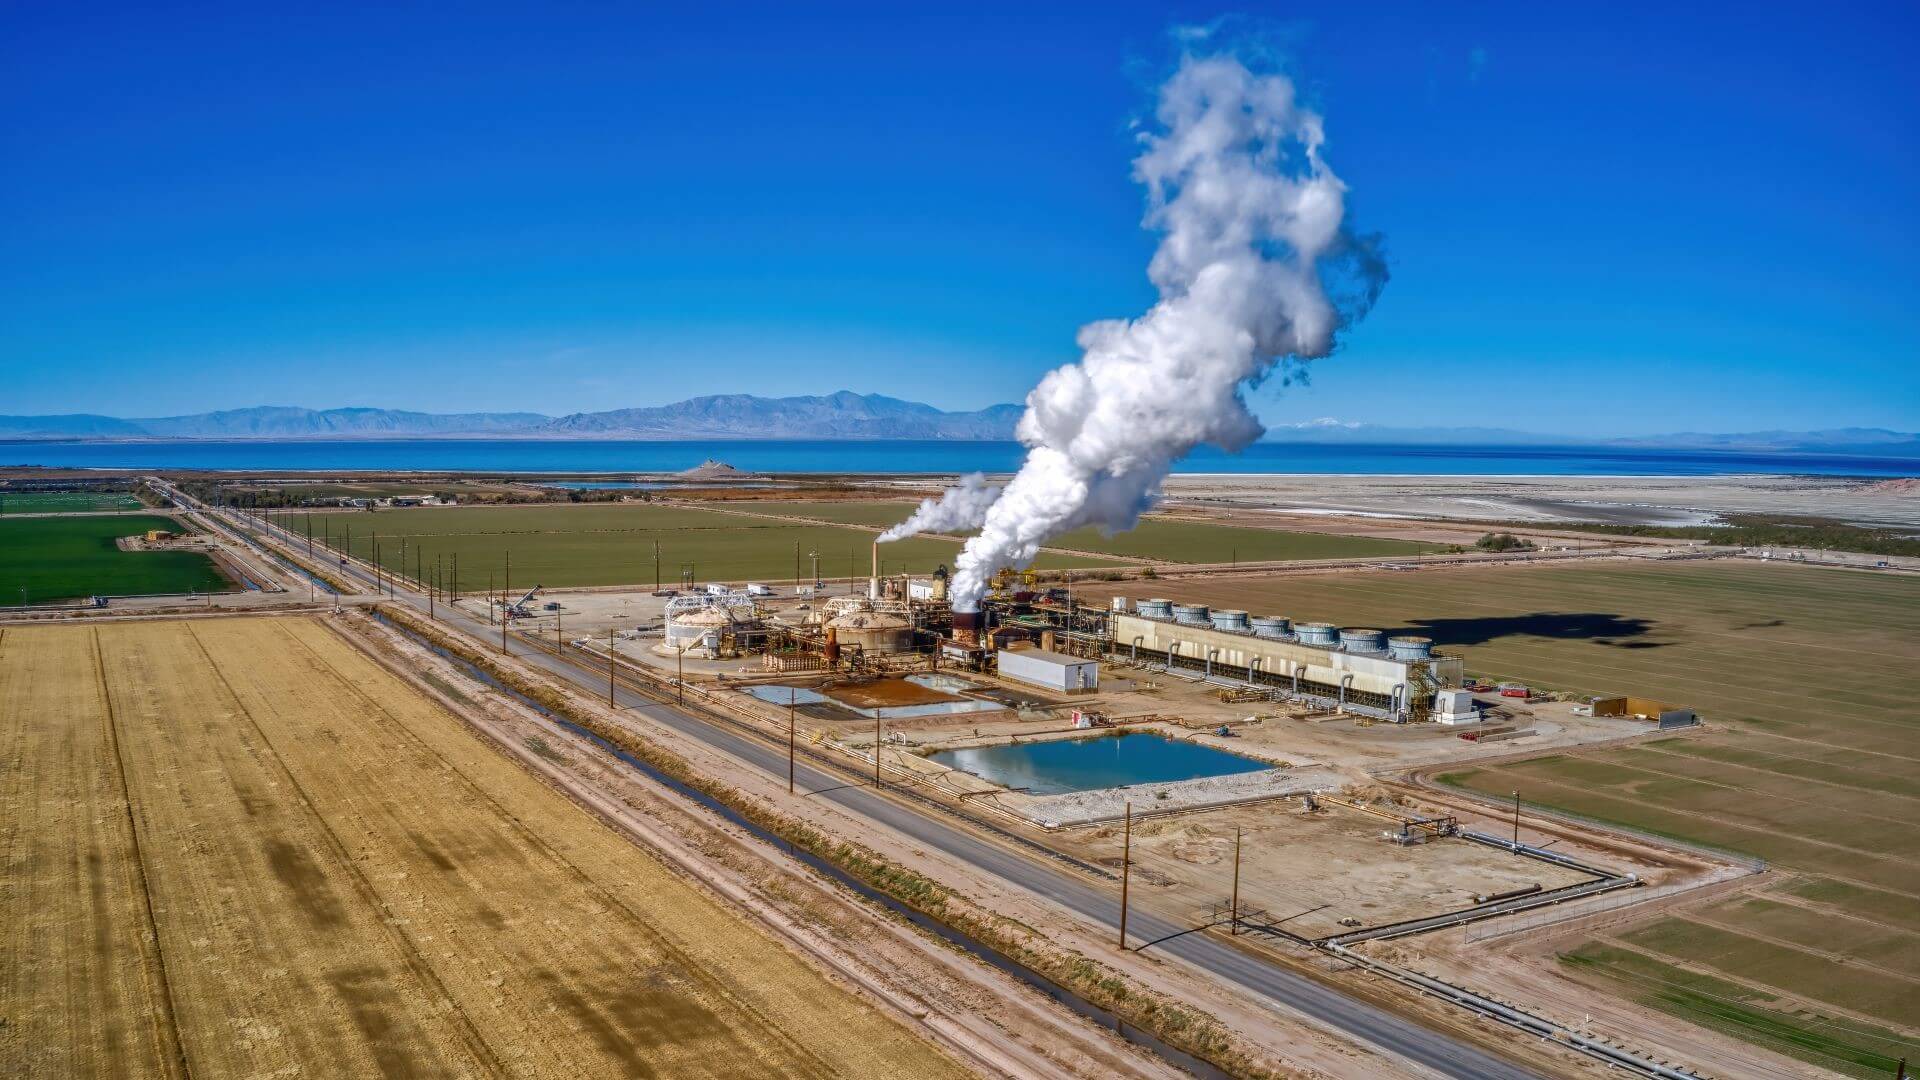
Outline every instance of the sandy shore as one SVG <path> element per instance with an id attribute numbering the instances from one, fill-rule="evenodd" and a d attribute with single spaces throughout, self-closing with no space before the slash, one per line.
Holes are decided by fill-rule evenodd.
<path id="1" fill-rule="evenodd" d="M 1864 525 L 1920 527 L 1920 494 L 1912 484 L 1841 477 L 1770 475 L 1690 476 L 1480 476 L 1229 474 L 1187 474 L 1171 477 L 1166 485 L 1169 508 L 1181 505 L 1253 510 L 1307 520 L 1331 516 L 1533 522 L 1546 524 L 1582 521 L 1627 524 L 1682 525 L 1711 523 L 1726 514 L 1755 513 L 1828 517 Z"/>

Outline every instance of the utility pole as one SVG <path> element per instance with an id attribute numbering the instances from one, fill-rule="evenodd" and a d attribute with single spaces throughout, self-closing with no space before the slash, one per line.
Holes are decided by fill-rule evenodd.
<path id="1" fill-rule="evenodd" d="M 455 551 L 451 556 L 452 569 L 450 587 L 451 585 L 451 598 L 454 603 L 459 599 L 457 553 Z"/>
<path id="2" fill-rule="evenodd" d="M 653 551 L 653 562 L 655 573 L 656 583 L 655 592 L 660 591 L 663 587 L 661 579 L 660 562 L 660 549 L 659 542 L 656 538 L 652 543 Z"/>
<path id="3" fill-rule="evenodd" d="M 687 645 L 682 645 L 676 652 L 676 681 L 677 703 L 684 704 L 684 655 Z"/>
<path id="4" fill-rule="evenodd" d="M 1513 830 L 1512 849 L 1516 854 L 1519 850 L 1519 826 L 1520 804 L 1518 792 L 1514 790 L 1512 794 L 1513 800 Z"/>
<path id="5" fill-rule="evenodd" d="M 373 566 L 375 573 L 375 597 L 379 596 L 382 590 L 382 573 L 380 555 L 380 549 L 377 532 L 371 536 L 371 547 Z"/>
<path id="6" fill-rule="evenodd" d="M 1126 948 L 1126 931 L 1128 911 L 1130 871 L 1131 805 L 1128 801 L 1125 805 L 1125 820 L 1123 838 L 1123 869 L 1121 903 L 1119 926 L 1119 948 L 1124 952 Z"/>
<path id="7" fill-rule="evenodd" d="M 490 571 L 488 578 L 488 620 L 490 626 L 493 620 L 493 577 Z"/>
<path id="8" fill-rule="evenodd" d="M 797 688 L 790 687 L 788 748 L 789 752 L 789 795 L 793 794 L 795 786 L 795 752 Z"/>
<path id="9" fill-rule="evenodd" d="M 797 589 L 800 582 L 801 564 L 800 542 L 796 539 L 794 543 L 794 582 Z"/>
<path id="10" fill-rule="evenodd" d="M 615 630 L 609 627 L 609 707 L 617 710 L 617 703 L 615 697 L 615 673 L 616 669 L 615 636 Z"/>
<path id="11" fill-rule="evenodd" d="M 875 724 L 874 759 L 874 782 L 877 789 L 882 786 L 880 758 L 882 739 L 882 720 L 878 714 L 880 710 L 876 709 Z"/>
<path id="12" fill-rule="evenodd" d="M 561 612 L 556 609 L 555 616 L 555 635 L 556 655 L 564 655 L 562 631 L 562 621 Z"/>
<path id="13" fill-rule="evenodd" d="M 510 548 L 505 553 L 503 573 L 504 577 L 501 598 L 501 649 L 502 655 L 507 655 L 508 651 L 507 638 L 507 631 L 509 619 L 507 604 L 507 598 L 511 591 L 510 578 Z"/>
<path id="14" fill-rule="evenodd" d="M 1238 905 L 1241 856 L 1242 832 L 1241 827 L 1236 827 L 1235 848 L 1233 875 L 1232 894 L 1230 902 L 1230 935 L 1237 935 L 1238 925 Z"/>

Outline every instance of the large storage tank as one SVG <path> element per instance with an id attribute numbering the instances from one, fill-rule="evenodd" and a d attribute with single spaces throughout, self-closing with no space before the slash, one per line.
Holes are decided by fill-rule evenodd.
<path id="1" fill-rule="evenodd" d="M 1297 623 L 1295 628 L 1299 641 L 1303 644 L 1331 648 L 1338 644 L 1339 630 L 1330 623 Z"/>
<path id="2" fill-rule="evenodd" d="M 1292 625 L 1289 618 L 1276 616 L 1253 617 L 1251 624 L 1254 634 L 1260 638 L 1283 639 L 1292 636 Z"/>
<path id="3" fill-rule="evenodd" d="M 1170 600 L 1161 598 L 1142 600 L 1139 605 L 1138 612 L 1142 617 L 1158 619 L 1173 619 L 1172 604 Z"/>
<path id="4" fill-rule="evenodd" d="M 1210 612 L 1210 619 L 1214 628 L 1219 630 L 1244 632 L 1250 629 L 1248 612 L 1242 610 L 1216 609 Z"/>
<path id="5" fill-rule="evenodd" d="M 867 610 L 854 610 L 833 618 L 826 624 L 842 649 L 858 645 L 866 653 L 888 653 L 908 651 L 913 647 L 914 629 L 909 619 L 887 612 Z"/>
<path id="6" fill-rule="evenodd" d="M 1340 643 L 1345 650 L 1352 653 L 1377 654 L 1385 651 L 1384 634 L 1381 630 L 1368 628 L 1342 628 L 1340 632 Z"/>
<path id="7" fill-rule="evenodd" d="M 1210 625 L 1209 609 L 1206 605 L 1188 604 L 1173 604 L 1172 609 L 1172 614 L 1175 621 L 1179 624 L 1205 626 Z"/>
<path id="8" fill-rule="evenodd" d="M 1426 637 L 1406 636 L 1398 636 L 1388 639 L 1389 656 L 1393 659 L 1403 661 L 1423 661 L 1431 659 L 1432 640 Z"/>
<path id="9" fill-rule="evenodd" d="M 667 621 L 665 632 L 666 652 L 711 658 L 720 656 L 724 635 L 733 627 L 733 619 L 723 608 L 707 607 L 675 615 Z"/>

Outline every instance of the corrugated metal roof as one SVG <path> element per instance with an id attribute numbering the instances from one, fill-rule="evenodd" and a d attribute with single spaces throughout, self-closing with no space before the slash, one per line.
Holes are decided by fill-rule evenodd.
<path id="1" fill-rule="evenodd" d="M 1061 667 L 1094 664 L 1098 661 L 1035 648 L 1033 649 L 1003 649 L 998 651 L 1002 655 L 1011 655 L 1023 658 L 1029 658 Z"/>

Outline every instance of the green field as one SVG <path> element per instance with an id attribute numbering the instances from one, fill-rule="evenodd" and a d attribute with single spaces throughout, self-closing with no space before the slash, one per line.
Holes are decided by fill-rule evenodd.
<path id="1" fill-rule="evenodd" d="M 1884 1026 L 1812 1012 L 1764 991 L 1695 971 L 1631 948 L 1597 942 L 1586 944 L 1560 957 L 1569 972 L 1598 975 L 1627 996 L 1700 1025 L 1849 1076 L 1873 1079 L 1891 1077 L 1900 1057 L 1912 1057 L 1920 1044 Z"/>
<path id="2" fill-rule="evenodd" d="M 1711 927 L 1651 925 L 1626 951 L 1700 969 L 1756 998 L 1804 997 L 1834 1015 L 1887 1025 L 1909 1040 L 1920 1035 L 1920 979 L 1911 960 L 1920 953 L 1920 699 L 1920 578 L 1732 561 L 1623 562 L 1202 582 L 1156 581 L 1152 594 L 1292 617 L 1421 633 L 1465 655 L 1470 672 L 1583 694 L 1626 693 L 1693 707 L 1722 731 L 1646 740 L 1625 748 L 1563 753 L 1443 774 L 1440 781 L 1503 799 L 1516 790 L 1527 800 L 1642 830 L 1762 857 L 1783 872 L 1760 899 L 1701 912 Z M 1641 994 L 1628 975 L 1619 975 L 1615 988 Z M 1619 972 L 1619 965 L 1588 965 L 1592 971 Z M 1790 1009 L 1767 1022 L 1794 1023 Z M 1661 999 L 1673 1011 L 1692 1016 L 1689 1008 Z M 1141 585 L 1109 588 L 1142 596 Z M 1886 1049 L 1859 1042 L 1862 1054 Z"/>
<path id="3" fill-rule="evenodd" d="M 691 563 L 696 581 L 782 581 L 794 579 L 797 548 L 802 578 L 813 572 L 809 554 L 817 552 L 822 577 L 867 576 L 871 566 L 872 533 L 848 528 L 788 525 L 762 517 L 696 509 L 635 504 L 553 505 L 488 508 L 427 508 L 369 513 L 289 514 L 280 518 L 297 533 L 311 530 L 318 544 L 329 536 L 336 545 L 349 533 L 352 553 L 370 559 L 377 534 L 382 563 L 403 570 L 400 544 L 406 542 L 405 573 L 442 555 L 458 557 L 462 590 L 479 590 L 505 576 L 509 554 L 513 582 L 559 587 L 655 583 L 654 544 L 659 543 L 659 580 L 669 586 L 681 581 L 681 565 Z M 951 565 L 960 545 L 944 538 L 922 537 L 883 546 L 883 573 L 929 573 L 939 564 Z M 1035 564 L 1044 569 L 1108 565 L 1097 560 L 1047 554 Z"/>
<path id="4" fill-rule="evenodd" d="M 1092 528 L 1069 532 L 1048 542 L 1049 549 L 1182 563 L 1218 563 L 1267 561 L 1405 557 L 1438 550 L 1437 546 L 1395 540 L 1231 526 L 1160 517 L 1144 518 L 1135 529 L 1109 537 Z M 874 526 L 890 525 L 906 519 L 916 504 L 880 502 L 765 502 L 735 504 L 735 508 L 768 514 Z"/>
<path id="5" fill-rule="evenodd" d="M 0 492 L 0 515 L 136 510 L 144 507 L 139 499 L 127 492 L 50 492 L 35 491 L 31 492 Z"/>
<path id="6" fill-rule="evenodd" d="M 156 529 L 179 531 L 182 525 L 171 517 L 149 515 L 89 517 L 25 517 L 0 521 L 0 603 L 40 603 L 98 595 L 179 594 L 233 589 L 233 584 L 221 575 L 208 555 L 185 551 L 126 552 L 115 546 L 117 538 Z"/>

